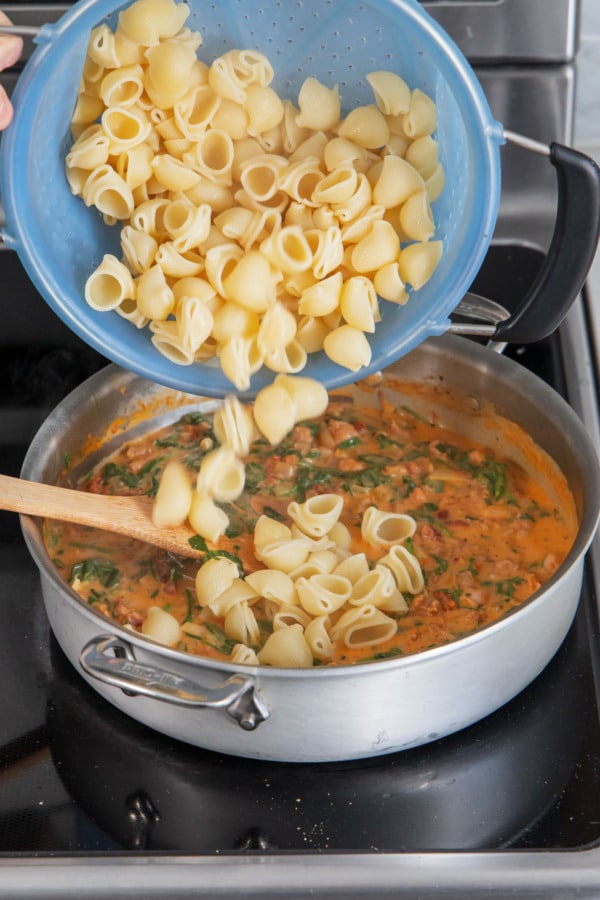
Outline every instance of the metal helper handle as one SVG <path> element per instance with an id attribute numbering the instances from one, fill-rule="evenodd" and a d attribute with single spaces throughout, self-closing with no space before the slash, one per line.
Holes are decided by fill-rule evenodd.
<path id="1" fill-rule="evenodd" d="M 600 236 L 600 169 L 593 159 L 576 150 L 554 142 L 548 146 L 511 132 L 505 131 L 507 141 L 547 157 L 556 170 L 558 194 L 557 211 L 553 235 L 544 263 L 519 306 L 508 318 L 499 323 L 493 334 L 494 340 L 515 343 L 531 343 L 549 336 L 558 328 L 583 286 L 594 258 Z"/>
<path id="2" fill-rule="evenodd" d="M 506 308 L 497 302 L 468 291 L 455 309 L 453 315 L 466 318 L 474 321 L 464 322 L 458 322 L 452 321 L 448 331 L 451 333 L 466 336 L 490 337 L 487 345 L 489 349 L 499 353 L 503 352 L 507 342 L 490 340 L 495 336 L 498 323 L 508 320 L 510 313 Z"/>
<path id="3" fill-rule="evenodd" d="M 116 636 L 104 634 L 94 638 L 86 644 L 80 654 L 79 661 L 83 670 L 93 678 L 120 689 L 131 695 L 141 695 L 162 701 L 190 707 L 212 709 L 224 709 L 246 731 L 253 730 L 270 716 L 270 711 L 257 695 L 252 679 L 238 675 L 233 675 L 216 688 L 208 688 L 189 679 L 155 666 L 137 661 L 130 645 Z"/>
<path id="4" fill-rule="evenodd" d="M 18 36 L 29 37 L 34 37 L 38 35 L 40 31 L 40 26 L 16 25 L 0 25 L 0 35 Z"/>

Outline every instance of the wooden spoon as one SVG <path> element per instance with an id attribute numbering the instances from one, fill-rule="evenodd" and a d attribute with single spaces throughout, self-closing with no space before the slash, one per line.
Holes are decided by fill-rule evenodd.
<path id="1" fill-rule="evenodd" d="M 97 494 L 34 482 L 0 474 L 0 509 L 39 517 L 71 522 L 125 535 L 187 557 L 198 558 L 203 554 L 190 545 L 189 540 L 195 534 L 188 524 L 172 528 L 158 528 L 152 521 L 151 514 L 153 499 L 143 496 L 117 496 Z"/>

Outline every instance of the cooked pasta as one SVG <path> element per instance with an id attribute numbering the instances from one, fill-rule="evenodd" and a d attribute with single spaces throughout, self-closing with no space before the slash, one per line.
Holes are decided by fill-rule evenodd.
<path id="1" fill-rule="evenodd" d="M 289 505 L 287 511 L 300 530 L 312 538 L 319 538 L 326 535 L 338 521 L 343 507 L 343 500 L 338 494 L 320 494 L 308 499 L 302 504 L 293 501 Z"/>
<path id="2" fill-rule="evenodd" d="M 349 324 L 361 331 L 369 333 L 374 332 L 376 323 L 381 319 L 376 292 L 373 282 L 364 276 L 352 276 L 346 280 L 343 286 L 340 299 L 340 309 L 345 321 Z"/>
<path id="3" fill-rule="evenodd" d="M 109 143 L 109 148 L 111 155 L 133 148 L 147 140 L 151 132 L 151 125 L 142 114 L 133 109 L 118 107 L 107 107 L 101 117 L 101 124 Z M 123 219 L 128 217 L 131 213 L 118 217 Z"/>
<path id="4" fill-rule="evenodd" d="M 188 518 L 192 501 L 192 489 L 187 471 L 181 463 L 172 460 L 164 469 L 152 509 L 152 517 L 154 524 L 161 528 L 170 527 L 175 527 L 182 524 Z"/>
<path id="5" fill-rule="evenodd" d="M 275 372 L 285 374 L 293 374 L 302 370 L 306 363 L 306 353 L 302 345 L 294 339 L 282 347 L 264 355 L 264 362 L 265 366 Z"/>
<path id="6" fill-rule="evenodd" d="M 336 166 L 328 175 L 320 178 L 312 194 L 312 199 L 319 205 L 344 202 L 353 194 L 356 188 L 358 177 L 355 169 L 352 165 L 348 164 Z"/>
<path id="7" fill-rule="evenodd" d="M 343 277 L 341 272 L 336 272 L 321 281 L 312 284 L 303 290 L 298 306 L 298 311 L 302 316 L 306 316 L 323 318 L 338 309 L 343 285 Z"/>
<path id="8" fill-rule="evenodd" d="M 376 71 L 367 74 L 367 80 L 373 90 L 378 108 L 385 115 L 397 116 L 408 112 L 410 107 L 411 94 L 408 86 L 402 78 L 395 73 L 387 71 Z"/>
<path id="9" fill-rule="evenodd" d="M 99 87 L 99 96 L 106 107 L 132 107 L 140 97 L 144 89 L 144 72 L 141 65 L 136 64 L 131 66 L 124 66 L 108 71 L 103 77 Z"/>
<path id="10" fill-rule="evenodd" d="M 368 365 L 371 359 L 371 348 L 363 332 L 349 324 L 344 324 L 329 332 L 325 337 L 323 346 L 328 357 L 341 366 L 356 372 L 363 366 Z"/>
<path id="11" fill-rule="evenodd" d="M 341 107 L 338 87 L 329 88 L 313 77 L 309 77 L 302 83 L 298 96 L 299 112 L 295 120 L 298 126 L 316 131 L 330 131 L 339 120 Z"/>
<path id="12" fill-rule="evenodd" d="M 341 227 L 349 223 L 355 223 L 365 212 L 372 204 L 373 198 L 373 193 L 369 182 L 366 176 L 362 171 L 358 173 L 356 188 L 353 193 L 345 201 L 334 204 L 332 208 L 333 212 Z M 353 243 L 353 241 L 346 241 L 346 243 Z"/>
<path id="13" fill-rule="evenodd" d="M 166 153 L 164 154 L 156 154 L 152 162 L 152 171 L 158 183 L 167 190 L 176 192 L 188 190 L 200 181 L 201 175 L 187 166 L 180 160 Z"/>
<path id="14" fill-rule="evenodd" d="M 105 254 L 101 263 L 87 281 L 85 289 L 85 297 L 88 304 L 93 308 L 102 311 L 119 307 L 125 300 L 132 299 L 135 295 L 134 283 L 129 269 L 111 254 Z"/>
<path id="15" fill-rule="evenodd" d="M 408 85 L 398 73 L 378 70 L 365 74 L 375 99 L 342 114 L 341 89 L 309 75 L 291 99 L 273 90 L 274 67 L 265 55 L 256 49 L 229 49 L 208 64 L 201 59 L 202 36 L 185 25 L 190 8 L 173 0 L 136 0 L 119 14 L 115 30 L 103 23 L 91 32 L 71 124 L 73 141 L 66 155 L 66 175 L 71 191 L 99 210 L 107 224 L 121 227 L 122 261 L 134 278 L 134 295 L 113 306 L 93 306 L 98 311 L 117 311 L 138 328 L 150 327 L 153 345 L 173 362 L 187 366 L 213 358 L 237 391 L 249 390 L 252 375 L 263 366 L 277 373 L 298 373 L 305 367 L 309 354 L 322 352 L 350 371 L 360 371 L 371 359 L 368 339 L 380 322 L 378 300 L 405 304 L 427 281 L 442 256 L 432 206 L 444 187 L 444 170 L 436 138 L 437 110 L 432 98 Z M 227 332 L 218 316 L 204 341 L 191 342 L 167 299 L 181 279 L 205 275 L 219 302 L 232 301 L 253 311 L 260 320 L 251 333 Z M 281 340 L 275 345 L 274 303 L 287 311 Z M 370 285 L 358 295 L 354 286 L 343 289 L 355 276 L 363 276 Z M 165 284 L 159 284 L 155 266 L 162 268 Z M 356 332 L 336 331 L 344 323 Z M 85 300 L 94 294 L 84 287 Z"/>
<path id="16" fill-rule="evenodd" d="M 315 554 L 320 554 L 322 551 L 337 550 L 337 545 L 330 532 L 320 537 L 313 537 L 309 535 L 299 527 L 292 519 L 292 523 L 290 527 L 291 536 L 306 541 L 309 547 L 309 558 L 313 558 Z"/>
<path id="17" fill-rule="evenodd" d="M 439 162 L 439 143 L 428 134 L 421 137 L 417 138 L 408 145 L 405 152 L 404 158 L 416 168 L 425 179 L 429 178 L 434 172 Z"/>
<path id="18" fill-rule="evenodd" d="M 294 376 L 278 375 L 275 380 L 275 384 L 284 388 L 291 398 L 295 409 L 295 421 L 298 422 L 319 417 L 324 413 L 329 401 L 328 393 L 324 386 L 314 379 L 301 376 Z"/>
<path id="19" fill-rule="evenodd" d="M 158 243 L 152 236 L 131 226 L 124 226 L 121 237 L 121 244 L 123 260 L 133 275 L 139 275 L 152 266 L 158 247 Z M 91 275 L 87 284 L 93 279 Z M 135 296 L 135 291 L 132 295 L 133 300 Z"/>
<path id="20" fill-rule="evenodd" d="M 364 552 L 352 554 L 345 559 L 339 562 L 334 572 L 348 579 L 352 585 L 368 574 L 370 570 L 369 562 Z"/>
<path id="21" fill-rule="evenodd" d="M 190 297 L 184 296 L 176 301 L 175 314 L 177 327 L 181 338 L 182 344 L 186 351 L 195 355 L 210 336 L 214 319 L 212 312 L 206 303 L 197 297 Z"/>
<path id="22" fill-rule="evenodd" d="M 259 136 L 275 128 L 282 121 L 284 113 L 283 102 L 275 91 L 267 85 L 253 83 L 247 86 L 244 106 L 247 116 L 247 133 L 251 136 Z"/>
<path id="23" fill-rule="evenodd" d="M 413 193 L 402 205 L 399 212 L 399 223 L 402 230 L 407 237 L 416 241 L 427 241 L 434 235 L 435 227 L 428 196 L 426 189 Z"/>
<path id="24" fill-rule="evenodd" d="M 224 618 L 224 631 L 227 636 L 245 644 L 257 644 L 259 637 L 259 627 L 254 614 L 247 601 L 242 601 L 232 606 L 226 614 Z"/>
<path id="25" fill-rule="evenodd" d="M 97 124 L 91 126 L 81 133 L 72 146 L 66 158 L 66 164 L 68 168 L 80 168 L 86 170 L 92 170 L 106 163 L 109 156 L 109 141 L 101 126 Z"/>
<path id="26" fill-rule="evenodd" d="M 256 335 L 247 336 L 243 334 L 234 333 L 222 343 L 218 343 L 217 348 L 222 370 L 241 391 L 249 388 L 251 375 L 261 367 L 264 361 L 256 342 Z"/>
<path id="27" fill-rule="evenodd" d="M 144 54 L 147 65 L 146 75 L 147 79 L 146 88 L 150 85 L 159 96 L 166 98 L 173 104 L 189 90 L 192 77 L 192 72 L 196 59 L 196 42 L 185 45 L 182 41 L 166 40 L 161 43 L 148 48 Z"/>
<path id="28" fill-rule="evenodd" d="M 170 241 L 166 241 L 159 246 L 155 256 L 155 262 L 162 270 L 165 276 L 171 279 L 175 279 L 199 275 L 203 269 L 203 262 L 200 255 L 191 251 L 184 254 L 179 252 L 174 242 Z"/>
<path id="29" fill-rule="evenodd" d="M 223 535 L 229 523 L 228 516 L 214 501 L 210 496 L 195 490 L 192 494 L 191 504 L 188 517 L 190 524 L 196 533 L 207 540 L 215 542 Z"/>
<path id="30" fill-rule="evenodd" d="M 286 540 L 276 541 L 263 546 L 260 550 L 256 549 L 256 556 L 269 568 L 276 569 L 285 573 L 290 573 L 306 562 L 310 552 L 310 547 L 307 541 L 301 538 L 290 538 Z"/>
<path id="31" fill-rule="evenodd" d="M 170 37 L 179 32 L 189 14 L 189 10 L 184 3 L 176 3 L 172 0 L 139 0 L 119 13 L 118 28 L 132 41 L 148 47 L 158 44 L 161 38 Z"/>
<path id="32" fill-rule="evenodd" d="M 361 525 L 361 533 L 365 542 L 374 546 L 387 547 L 405 540 L 413 535 L 416 527 L 413 517 L 405 514 L 379 510 L 373 506 L 369 506 L 363 515 Z"/>
<path id="33" fill-rule="evenodd" d="M 256 336 L 258 350 L 264 357 L 266 361 L 272 358 L 284 349 L 294 340 L 296 332 L 296 318 L 280 301 L 276 301 L 267 311 L 261 321 Z"/>
<path id="34" fill-rule="evenodd" d="M 349 610 L 337 620 L 332 631 L 332 637 L 336 640 L 341 640 L 349 648 L 359 648 L 367 646 L 376 646 L 389 640 L 395 633 L 397 629 L 396 621 L 371 604 L 366 604 Z"/>
<path id="35" fill-rule="evenodd" d="M 276 297 L 276 284 L 272 269 L 267 258 L 259 252 L 254 250 L 248 250 L 235 264 L 232 270 L 223 281 L 223 291 L 225 297 L 254 312 L 263 314 L 274 304 Z"/>
<path id="36" fill-rule="evenodd" d="M 106 217 L 111 221 L 125 219 L 131 215 L 134 209 L 134 201 L 131 189 L 125 180 L 109 164 L 104 164 L 93 169 L 89 174 L 82 187 L 82 197 L 87 206 L 94 206 Z"/>
<path id="37" fill-rule="evenodd" d="M 312 620 L 310 615 L 304 611 L 301 607 L 294 605 L 288 605 L 282 604 L 274 611 L 272 619 L 272 627 L 274 632 L 281 629 L 298 623 L 305 630 Z"/>
<path id="38" fill-rule="evenodd" d="M 186 344 L 176 321 L 168 320 L 169 321 L 154 320 L 150 322 L 150 329 L 152 333 L 152 344 L 160 353 L 170 360 L 180 365 L 191 365 L 194 360 L 194 355 Z"/>
<path id="39" fill-rule="evenodd" d="M 379 149 L 387 143 L 389 136 L 389 127 L 383 114 L 375 105 L 366 105 L 352 110 L 341 123 L 338 129 L 339 136 L 347 139 L 365 149 Z"/>
<path id="40" fill-rule="evenodd" d="M 91 31 L 87 49 L 87 56 L 84 62 L 83 73 L 86 75 L 95 68 L 96 75 L 104 70 L 105 67 L 118 67 L 121 63 L 116 48 L 116 38 L 114 34 L 107 25 L 103 24 L 98 26 Z"/>
<path id="41" fill-rule="evenodd" d="M 408 137 L 413 139 L 432 134 L 435 130 L 437 123 L 437 113 L 435 105 L 431 98 L 419 89 L 414 89 L 411 94 L 409 108 L 404 121 L 404 130 Z"/>
<path id="42" fill-rule="evenodd" d="M 391 547 L 387 555 L 380 559 L 380 565 L 389 567 L 394 575 L 398 587 L 400 591 L 408 592 L 414 594 L 418 593 L 424 587 L 424 579 L 421 567 L 416 557 L 412 554 L 400 543 Z"/>
<path id="43" fill-rule="evenodd" d="M 361 238 L 352 250 L 351 261 L 353 270 L 359 273 L 373 272 L 395 261 L 400 251 L 400 242 L 397 234 L 389 222 L 377 218 L 372 224 L 365 236 Z"/>
<path id="44" fill-rule="evenodd" d="M 202 138 L 217 112 L 220 106 L 220 99 L 208 85 L 200 84 L 195 86 L 184 95 L 182 99 L 176 102 L 173 107 L 174 120 L 181 135 L 192 143 Z"/>
<path id="45" fill-rule="evenodd" d="M 307 230 L 305 235 L 311 246 L 312 258 L 310 269 L 315 279 L 320 280 L 325 278 L 335 271 L 344 261 L 344 233 L 338 225 L 325 223 L 320 227 L 312 228 Z M 315 212 L 314 220 L 317 225 Z"/>
<path id="46" fill-rule="evenodd" d="M 333 550 L 327 549 L 322 549 L 309 552 L 308 556 L 305 562 L 289 573 L 290 577 L 296 582 L 300 578 L 309 578 L 315 575 L 323 575 L 332 573 L 338 561 L 337 555 Z"/>
<path id="47" fill-rule="evenodd" d="M 274 602 L 282 606 L 290 606 L 297 605 L 298 601 L 297 592 L 292 578 L 281 570 L 265 569 L 260 569 L 247 575 L 245 580 L 259 595 L 267 600 Z M 204 566 L 199 569 L 200 573 Z"/>
<path id="48" fill-rule="evenodd" d="M 338 558 L 342 560 L 346 558 L 346 554 L 350 552 L 350 548 L 352 544 L 352 536 L 348 527 L 343 522 L 338 521 L 331 530 L 328 535 L 329 539 L 334 542 L 337 549 Z"/>
<path id="49" fill-rule="evenodd" d="M 441 241 L 426 241 L 409 244 L 401 250 L 398 261 L 398 271 L 403 281 L 416 289 L 422 287 L 432 275 L 442 255 L 443 249 Z"/>
<path id="50" fill-rule="evenodd" d="M 115 535 L 90 532 L 70 523 L 46 522 L 48 547 L 62 572 L 85 601 L 122 624 L 180 650 L 247 665 L 300 666 L 363 663 L 418 652 L 456 639 L 492 622 L 523 602 L 556 571 L 576 533 L 576 515 L 558 480 L 542 485 L 537 447 L 532 472 L 516 462 L 532 451 L 513 428 L 508 433 L 509 458 L 499 456 L 496 425 L 485 414 L 481 430 L 492 434 L 489 447 L 445 426 L 440 386 L 404 385 L 392 404 L 387 389 L 364 385 L 364 393 L 375 405 L 353 406 L 344 390 L 332 396 L 325 411 L 310 379 L 282 376 L 274 384 L 300 403 L 305 388 L 313 417 L 290 423 L 291 431 L 276 448 L 259 432 L 251 406 L 245 407 L 231 394 L 224 416 L 212 401 L 202 413 L 191 412 L 156 432 L 131 440 L 86 475 L 83 487 L 98 492 L 156 494 L 153 518 L 162 527 L 175 527 L 187 518 L 200 560 L 185 560 Z M 521 537 L 506 557 L 506 534 L 516 529 Z M 237 497 L 241 475 L 245 489 Z"/>
<path id="51" fill-rule="evenodd" d="M 283 667 L 297 667 L 304 668 L 311 667 L 313 663 L 313 657 L 309 646 L 305 638 L 301 623 L 296 623 L 286 628 L 278 629 L 271 634 L 257 655 L 261 664 L 265 665 Z"/>
<path id="52" fill-rule="evenodd" d="M 226 588 L 208 604 L 211 611 L 216 615 L 222 617 L 226 616 L 235 606 L 242 604 L 253 604 L 258 600 L 258 596 L 244 579 L 236 577 L 227 588 Z"/>
<path id="53" fill-rule="evenodd" d="M 252 415 L 248 408 L 241 403 L 235 395 L 228 395 L 224 400 L 222 405 L 214 414 L 214 428 L 215 434 L 221 443 L 232 448 L 237 457 L 243 457 L 247 455 L 257 432 Z"/>
<path id="54" fill-rule="evenodd" d="M 236 563 L 224 557 L 215 557 L 208 560 L 198 569 L 195 579 L 195 591 L 198 603 L 202 606 L 209 606 L 232 585 L 234 581 L 240 574 Z"/>
<path id="55" fill-rule="evenodd" d="M 296 405 L 293 397 L 280 380 L 276 380 L 273 384 L 260 391 L 256 398 L 254 405 L 254 418 L 260 432 L 274 445 L 278 444 L 285 435 L 289 433 L 296 421 L 297 411 Z"/>
<path id="56" fill-rule="evenodd" d="M 399 266 L 397 262 L 393 262 L 381 268 L 375 275 L 373 281 L 373 286 L 378 295 L 384 299 L 397 304 L 404 305 L 408 300 L 409 296 L 406 287 L 400 275 Z"/>
<path id="57" fill-rule="evenodd" d="M 203 177 L 214 183 L 229 187 L 232 183 L 232 169 L 234 158 L 234 146 L 232 138 L 226 130 L 218 129 L 214 125 L 209 129 L 204 130 L 195 140 L 193 149 L 184 154 L 184 162 L 187 162 L 198 176 L 198 181 Z"/>
<path id="58" fill-rule="evenodd" d="M 133 324 L 136 328 L 141 329 L 145 328 L 150 323 L 149 319 L 142 314 L 134 300 L 130 299 L 124 299 L 115 309 L 118 315 Z"/>
<path id="59" fill-rule="evenodd" d="M 173 312 L 175 301 L 173 292 L 166 278 L 164 268 L 158 264 L 153 264 L 150 268 L 141 273 L 136 280 L 136 298 L 138 307 L 143 314 L 152 320 L 164 320 Z"/>
<path id="60" fill-rule="evenodd" d="M 313 617 L 304 630 L 304 637 L 314 658 L 318 660 L 327 660 L 332 656 L 333 650 L 333 643 L 331 639 L 329 628 L 329 617 L 325 615 Z"/>
<path id="61" fill-rule="evenodd" d="M 180 626 L 178 620 L 169 613 L 159 607 L 150 607 L 144 620 L 141 627 L 142 634 L 161 644 L 168 646 L 173 646 L 178 641 L 180 634 Z"/>
<path id="62" fill-rule="evenodd" d="M 284 523 L 265 514 L 261 514 L 258 518 L 255 524 L 253 532 L 253 542 L 256 555 L 260 559 L 263 548 L 275 542 L 280 542 L 289 541 L 292 535 L 289 526 Z"/>
<path id="63" fill-rule="evenodd" d="M 313 616 L 330 615 L 342 607 L 351 598 L 352 586 L 350 582 L 342 576 L 329 573 L 318 573 L 306 578 L 301 576 L 296 580 L 295 584 L 301 606 Z"/>
<path id="64" fill-rule="evenodd" d="M 404 159 L 394 155 L 387 155 L 376 169 L 377 177 L 373 187 L 373 201 L 389 209 L 401 205 L 414 193 L 424 187 L 424 180 L 418 170 Z"/>
<path id="65" fill-rule="evenodd" d="M 196 489 L 221 502 L 230 502 L 238 498 L 243 489 L 245 480 L 245 472 L 243 464 L 230 447 L 222 446 L 207 453 L 203 459 L 198 473 Z"/>
<path id="66" fill-rule="evenodd" d="M 231 661 L 235 663 L 246 665 L 259 665 L 259 660 L 257 654 L 249 647 L 243 644 L 236 644 L 233 649 L 231 655 Z"/>
<path id="67" fill-rule="evenodd" d="M 299 372 L 305 367 L 306 361 L 306 352 L 301 343 L 294 339 L 282 347 L 264 355 L 264 365 L 275 372 L 283 374 L 294 374 Z"/>
<path id="68" fill-rule="evenodd" d="M 273 266 L 285 273 L 290 272 L 304 271 L 310 267 L 313 255 L 303 230 L 298 226 L 290 225 L 275 230 L 261 242 L 260 250 Z"/>

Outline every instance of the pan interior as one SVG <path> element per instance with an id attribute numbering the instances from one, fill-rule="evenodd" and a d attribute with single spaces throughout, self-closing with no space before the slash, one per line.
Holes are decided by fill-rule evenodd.
<path id="1" fill-rule="evenodd" d="M 512 441 L 510 420 L 503 435 L 498 433 L 497 409 L 508 419 L 530 425 L 530 433 L 544 448 L 532 458 L 543 463 L 535 470 L 546 485 L 552 484 L 553 465 L 545 455 L 555 460 L 564 471 L 576 502 L 579 531 L 571 552 L 550 583 L 562 577 L 566 569 L 585 552 L 596 528 L 600 495 L 597 457 L 587 434 L 569 407 L 533 375 L 529 383 L 518 366 L 482 349 L 475 348 L 462 339 L 447 337 L 426 342 L 403 361 L 379 376 L 340 391 L 354 402 L 375 404 L 383 384 L 396 403 L 404 403 L 429 416 L 432 410 L 429 387 L 434 384 L 437 395 L 435 410 L 444 424 L 471 433 L 476 441 L 498 447 L 498 440 L 518 462 L 531 461 L 530 447 L 520 447 Z M 191 410 L 211 411 L 217 404 L 212 400 L 203 400 L 166 390 L 112 366 L 92 378 L 62 403 L 41 429 L 29 451 L 23 471 L 23 477 L 50 482 L 61 480 L 74 485 L 78 477 L 125 439 L 147 433 Z M 38 529 L 29 525 L 26 530 L 38 563 L 56 580 Z M 423 392 L 423 408 L 419 406 L 419 388 L 425 384 L 428 390 Z M 74 462 L 65 473 L 65 456 Z M 464 353 L 466 343 L 469 347 L 469 361 Z M 83 394 L 88 400 L 84 408 L 81 404 Z M 496 398 L 494 406 L 487 400 L 489 396 Z M 497 427 L 490 432 L 490 422 Z"/>

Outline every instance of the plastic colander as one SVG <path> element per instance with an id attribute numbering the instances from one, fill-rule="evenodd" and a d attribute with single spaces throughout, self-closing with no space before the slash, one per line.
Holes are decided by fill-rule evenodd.
<path id="1" fill-rule="evenodd" d="M 275 70 L 274 89 L 295 101 L 303 79 L 313 75 L 329 86 L 338 83 L 344 112 L 374 98 L 365 76 L 373 70 L 386 69 L 398 72 L 412 88 L 419 88 L 435 100 L 438 114 L 437 137 L 447 185 L 433 207 L 437 239 L 443 240 L 444 254 L 431 279 L 402 306 L 381 302 L 382 321 L 370 337 L 372 363 L 355 373 L 333 363 L 322 353 L 310 354 L 304 373 L 332 388 L 378 371 L 428 338 L 448 330 L 451 314 L 471 284 L 482 263 L 494 229 L 500 194 L 499 145 L 506 139 L 501 125 L 493 119 L 479 82 L 454 42 L 414 0 L 222 0 L 218 3 L 191 0 L 187 26 L 202 33 L 201 59 L 209 62 L 230 48 L 257 48 L 268 56 Z M 20 77 L 13 95 L 15 116 L 0 145 L 0 189 L 6 216 L 5 244 L 16 251 L 35 287 L 55 312 L 77 335 L 107 358 L 158 383 L 200 395 L 223 396 L 234 389 L 215 361 L 182 366 L 168 361 L 151 345 L 149 329 L 139 330 L 115 313 L 92 311 L 83 298 L 85 281 L 107 252 L 120 256 L 118 226 L 107 227 L 97 212 L 72 195 L 63 172 L 70 139 L 69 125 L 91 29 L 104 21 L 114 28 L 119 11 L 129 4 L 109 0 L 85 0 L 74 5 L 57 23 L 44 25 L 36 36 L 37 47 Z M 274 378 L 274 373 L 263 367 L 253 378 L 248 397 Z"/>

